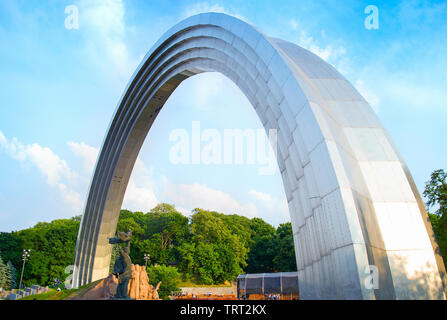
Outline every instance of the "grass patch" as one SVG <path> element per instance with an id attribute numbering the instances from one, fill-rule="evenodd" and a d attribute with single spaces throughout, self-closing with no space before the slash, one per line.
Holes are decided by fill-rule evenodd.
<path id="1" fill-rule="evenodd" d="M 18 300 L 61 300 L 70 299 L 75 297 L 80 298 L 84 296 L 87 291 L 91 288 L 100 282 L 103 279 L 96 281 L 86 285 L 82 286 L 77 289 L 66 289 L 59 291 L 53 289 L 49 289 L 49 291 L 43 293 L 32 295 L 27 296 Z"/>
<path id="2" fill-rule="evenodd" d="M 74 289 L 71 289 L 58 291 L 53 289 L 49 289 L 49 291 L 43 293 L 32 295 L 27 296 L 20 299 L 18 300 L 62 300 L 72 294 L 76 291 L 78 290 Z"/>
<path id="3" fill-rule="evenodd" d="M 67 297 L 68 301 L 70 299 L 77 298 L 81 298 L 92 288 L 102 281 L 104 279 L 101 279 L 96 281 L 85 285 L 80 287 L 73 292 L 70 296 Z"/>

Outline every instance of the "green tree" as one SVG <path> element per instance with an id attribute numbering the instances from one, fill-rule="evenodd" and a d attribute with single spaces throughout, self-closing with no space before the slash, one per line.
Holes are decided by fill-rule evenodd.
<path id="1" fill-rule="evenodd" d="M 6 290 L 9 290 L 11 282 L 11 271 L 8 265 L 5 264 L 0 255 L 0 288 L 2 288 Z"/>
<path id="2" fill-rule="evenodd" d="M 121 210 L 117 225 L 117 231 L 127 231 L 131 229 L 133 233 L 130 256 L 134 264 L 144 265 L 143 254 L 151 254 L 149 264 L 175 265 L 185 280 L 206 284 L 217 284 L 234 280 L 238 274 L 246 272 L 271 272 L 293 270 L 295 262 L 291 224 L 282 225 L 277 229 L 259 218 L 250 219 L 235 214 L 229 215 L 197 208 L 193 210 L 190 220 L 176 210 L 173 205 L 162 203 L 147 213 Z M 43 285 L 52 284 L 54 277 L 62 280 L 66 277 L 65 268 L 73 263 L 74 253 L 81 215 L 70 219 L 55 220 L 49 223 L 38 223 L 34 227 L 16 232 L 0 233 L 0 250 L 3 260 L 17 266 L 22 265 L 21 255 L 23 249 L 31 249 L 31 257 L 26 263 L 24 271 L 24 285 L 38 284 Z M 113 246 L 112 250 L 111 269 L 118 254 L 118 246 Z"/>
<path id="3" fill-rule="evenodd" d="M 133 212 L 126 210 L 121 210 L 118 224 L 117 231 L 124 231 L 133 230 L 133 234 L 131 242 L 131 250 L 130 254 L 131 258 L 134 263 L 144 264 L 144 254 L 150 254 L 152 263 L 165 264 L 173 264 L 178 263 L 179 258 L 179 254 L 176 248 L 182 242 L 187 240 L 189 236 L 188 219 L 176 210 L 174 206 L 162 202 L 145 215 L 141 212 Z"/>
<path id="4" fill-rule="evenodd" d="M 11 247 L 6 250 L 6 258 L 11 261 L 13 265 L 22 265 L 21 255 L 23 249 L 31 249 L 31 255 L 25 266 L 23 278 L 24 285 L 38 284 L 42 285 L 51 284 L 55 278 L 62 280 L 66 277 L 65 270 L 66 267 L 73 264 L 74 253 L 79 226 L 80 222 L 73 219 L 63 219 L 53 221 L 50 223 L 38 223 L 34 227 L 5 235 L 0 235 Z M 0 243 L 2 252 L 5 244 Z"/>
<path id="5" fill-rule="evenodd" d="M 9 264 L 6 264 L 6 282 L 5 289 L 9 290 L 11 289 L 12 275 L 12 271 Z"/>
<path id="6" fill-rule="evenodd" d="M 439 247 L 440 253 L 444 261 L 444 264 L 447 265 L 447 229 L 445 219 L 446 218 L 442 219 L 439 215 L 435 214 L 432 214 L 428 212 L 428 214 L 430 221 L 432 225 L 433 231 L 435 235 L 436 241 L 437 242 Z"/>
<path id="7" fill-rule="evenodd" d="M 188 281 L 193 280 L 194 277 L 193 270 L 195 270 L 196 262 L 194 257 L 196 249 L 194 243 L 190 242 L 183 242 L 177 249 L 180 257 L 178 265 L 179 270 L 183 271 L 183 276 L 184 280 Z"/>
<path id="8" fill-rule="evenodd" d="M 15 267 L 14 266 L 11 261 L 8 261 L 8 264 L 7 264 L 9 268 L 11 277 L 10 285 L 10 289 L 16 289 L 18 284 L 17 283 L 17 271 Z"/>
<path id="9" fill-rule="evenodd" d="M 247 266 L 245 270 L 248 273 L 253 273 L 274 272 L 274 267 L 273 260 L 276 254 L 275 239 L 276 229 L 261 218 L 252 218 L 250 222 L 250 228 L 252 231 L 252 244 L 249 249 L 247 260 Z"/>
<path id="10" fill-rule="evenodd" d="M 253 221 L 246 217 L 234 214 L 230 215 L 214 213 L 221 218 L 231 233 L 236 235 L 242 243 L 247 249 L 253 244 L 253 231 L 251 227 Z"/>
<path id="11" fill-rule="evenodd" d="M 286 272 L 293 271 L 297 271 L 295 252 L 294 248 L 293 235 L 292 227 L 290 222 L 282 224 L 277 228 L 275 240 L 276 254 L 273 260 L 274 266 L 276 271 Z"/>
<path id="12" fill-rule="evenodd" d="M 435 213 L 428 213 L 438 245 L 440 249 L 440 253 L 443 258 L 445 264 L 447 264 L 447 192 L 447 174 L 441 169 L 432 172 L 430 180 L 426 182 L 425 189 L 423 194 L 427 199 L 426 205 L 427 207 L 427 211 L 431 208 L 436 208 Z"/>
<path id="13" fill-rule="evenodd" d="M 189 233 L 188 226 L 188 219 L 175 209 L 175 207 L 169 204 L 163 203 L 158 205 L 148 213 L 147 224 L 147 234 L 149 235 L 160 234 L 160 247 L 163 251 L 173 245 L 180 243 Z"/>
<path id="14" fill-rule="evenodd" d="M 145 233 L 144 228 L 139 225 L 135 220 L 134 217 L 129 217 L 127 218 L 123 218 L 119 219 L 117 226 L 117 232 L 128 232 L 130 229 L 132 232 L 132 238 L 141 238 L 143 237 Z"/>
<path id="15" fill-rule="evenodd" d="M 15 265 L 19 265 L 21 261 L 22 250 L 21 241 L 18 235 L 18 232 L 12 231 L 14 232 L 8 233 L 4 232 L 0 233 L 0 251 L 5 261 L 12 261 Z"/>
<path id="16" fill-rule="evenodd" d="M 198 283 L 208 285 L 226 281 L 225 276 L 223 268 L 223 264 L 220 260 L 220 253 L 218 250 L 218 246 L 214 244 L 206 242 L 200 242 L 195 246 L 194 257 L 194 267 L 192 271 L 195 279 Z"/>
<path id="17" fill-rule="evenodd" d="M 246 273 L 267 273 L 274 272 L 275 270 L 274 262 L 273 261 L 276 255 L 275 234 L 259 235 L 255 235 L 254 239 L 254 243 L 250 250 L 247 260 L 247 264 Z"/>
<path id="18" fill-rule="evenodd" d="M 140 248 L 140 244 L 146 237 L 145 227 L 147 218 L 145 214 L 141 212 L 132 212 L 128 210 L 122 210 L 121 209 L 116 232 L 127 232 L 132 229 L 132 234 L 130 256 L 134 264 L 135 263 L 142 264 L 143 260 L 142 254 Z M 118 252 L 118 246 L 116 245 L 114 249 L 116 255 Z M 114 266 L 111 264 L 111 269 Z"/>
<path id="19" fill-rule="evenodd" d="M 268 237 L 274 235 L 276 231 L 274 227 L 263 220 L 263 219 L 255 217 L 251 219 L 250 224 L 250 229 L 252 230 L 252 234 L 255 236 L 262 237 Z"/>
<path id="20" fill-rule="evenodd" d="M 438 209 L 434 213 L 442 218 L 447 211 L 447 173 L 445 173 L 443 169 L 439 169 L 432 172 L 430 180 L 426 182 L 425 189 L 423 195 L 428 199 L 426 203 L 427 207 L 430 208 L 438 205 Z"/>
<path id="21" fill-rule="evenodd" d="M 71 218 L 72 220 L 80 223 L 82 219 L 82 215 L 77 215 L 79 216 L 75 216 Z"/>
<path id="22" fill-rule="evenodd" d="M 109 273 L 112 273 L 115 265 L 116 260 L 119 256 L 120 255 L 119 246 L 121 245 L 117 244 L 113 244 L 112 246 L 112 250 L 110 263 L 109 268 Z"/>
<path id="23" fill-rule="evenodd" d="M 293 239 L 293 234 L 291 224 L 290 222 L 282 224 L 275 230 L 273 227 L 266 223 L 261 219 L 260 219 L 253 222 L 254 234 L 254 243 L 250 250 L 247 261 L 248 265 L 246 269 L 247 273 L 282 272 L 297 271 Z"/>
<path id="24" fill-rule="evenodd" d="M 156 287 L 159 282 L 162 282 L 159 288 L 158 292 L 160 298 L 165 300 L 169 299 L 169 296 L 175 293 L 181 292 L 178 286 L 181 280 L 180 275 L 176 267 L 161 265 L 153 266 L 147 268 L 149 282 L 152 286 Z"/>
<path id="25" fill-rule="evenodd" d="M 223 214 L 212 212 L 197 208 L 193 210 L 193 214 L 191 218 L 191 240 L 195 245 L 193 270 L 183 270 L 191 273 L 199 282 L 208 284 L 213 283 L 222 283 L 228 280 L 234 280 L 238 274 L 244 272 L 242 268 L 246 266 L 246 262 L 248 250 L 244 245 L 244 241 L 240 239 L 240 236 L 227 226 Z"/>

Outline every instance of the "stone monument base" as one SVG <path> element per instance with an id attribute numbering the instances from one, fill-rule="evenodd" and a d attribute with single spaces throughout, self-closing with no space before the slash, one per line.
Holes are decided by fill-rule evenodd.
<path id="1" fill-rule="evenodd" d="M 149 282 L 149 278 L 144 266 L 132 265 L 132 276 L 129 282 L 127 293 L 131 300 L 159 300 L 158 291 L 161 282 L 154 288 Z M 118 279 L 112 273 L 110 275 L 88 291 L 79 299 L 86 300 L 130 300 L 128 299 L 114 298 L 118 284 Z"/>

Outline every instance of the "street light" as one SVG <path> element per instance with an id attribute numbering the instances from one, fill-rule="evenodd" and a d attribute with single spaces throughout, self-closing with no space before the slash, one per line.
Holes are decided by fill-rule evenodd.
<path id="1" fill-rule="evenodd" d="M 25 264 L 25 262 L 29 259 L 30 255 L 30 253 L 31 249 L 25 250 L 24 248 L 23 252 L 22 257 L 23 262 L 21 276 L 20 282 L 19 289 L 21 289 L 22 283 L 23 275 Z"/>
<path id="2" fill-rule="evenodd" d="M 147 270 L 147 262 L 150 258 L 150 255 L 148 254 L 144 254 L 145 266 Z"/>

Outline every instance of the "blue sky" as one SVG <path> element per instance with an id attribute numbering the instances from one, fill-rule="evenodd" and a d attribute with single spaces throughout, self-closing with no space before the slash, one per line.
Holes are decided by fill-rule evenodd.
<path id="1" fill-rule="evenodd" d="M 239 17 L 256 26 L 266 34 L 293 42 L 314 52 L 335 66 L 368 100 L 391 135 L 408 165 L 421 193 L 432 170 L 446 167 L 447 152 L 444 133 L 447 117 L 447 3 L 438 1 L 209 1 L 77 0 L 58 1 L 2 0 L 0 4 L 0 218 L 0 231 L 16 230 L 31 226 L 38 222 L 70 217 L 81 213 L 96 155 L 116 106 L 128 80 L 147 51 L 168 28 L 190 15 L 208 11 L 223 12 Z M 170 98 L 150 132 L 135 167 L 123 206 L 132 210 L 149 211 L 157 202 L 169 202 L 185 213 L 196 207 L 260 217 L 275 225 L 289 220 L 280 175 L 261 176 L 258 172 L 259 165 L 175 165 L 169 162 L 170 132 L 179 128 L 191 131 L 192 121 L 200 121 L 201 129 L 260 129 L 261 125 L 248 101 L 232 82 L 215 72 L 191 78 L 184 82 Z M 364 27 L 366 5 L 376 5 L 379 10 L 379 30 L 369 30 Z M 79 29 L 67 30 L 64 25 L 67 5 L 76 5 L 79 10 Z"/>

